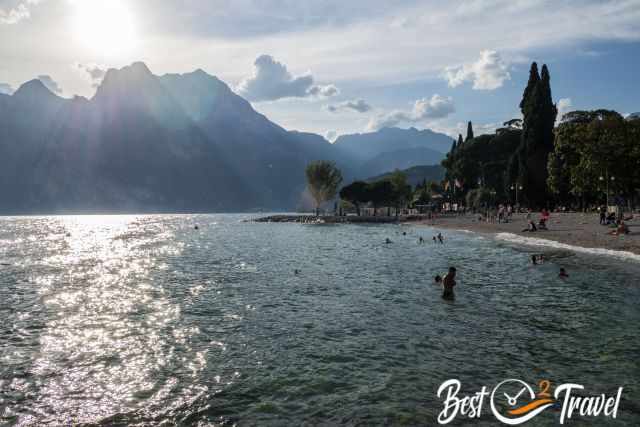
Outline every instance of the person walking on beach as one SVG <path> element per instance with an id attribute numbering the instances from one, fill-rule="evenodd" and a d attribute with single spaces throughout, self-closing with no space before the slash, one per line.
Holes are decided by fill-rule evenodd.
<path id="1" fill-rule="evenodd" d="M 606 225 L 607 221 L 606 214 L 606 208 L 604 205 L 600 207 L 600 225 Z"/>
<path id="2" fill-rule="evenodd" d="M 456 277 L 456 267 L 450 267 L 448 273 L 443 280 L 443 293 L 442 298 L 446 300 L 453 300 L 455 297 L 453 289 L 456 285 L 455 277 Z"/>

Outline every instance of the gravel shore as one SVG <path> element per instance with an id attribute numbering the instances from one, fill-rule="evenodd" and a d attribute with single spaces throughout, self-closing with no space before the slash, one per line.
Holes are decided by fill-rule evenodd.
<path id="1" fill-rule="evenodd" d="M 582 213 L 552 213 L 548 225 L 549 231 L 523 232 L 527 225 L 526 214 L 515 214 L 509 223 L 487 222 L 479 219 L 479 215 L 449 216 L 442 216 L 432 220 L 421 221 L 420 224 L 444 228 L 464 230 L 489 234 L 508 233 L 530 238 L 551 240 L 569 245 L 587 248 L 599 248 L 620 251 L 625 251 L 640 254 L 640 216 L 626 222 L 631 233 L 623 236 L 616 236 L 607 234 L 614 229 L 600 224 L 598 214 Z M 540 213 L 533 213 L 532 218 L 537 223 L 540 217 Z"/>

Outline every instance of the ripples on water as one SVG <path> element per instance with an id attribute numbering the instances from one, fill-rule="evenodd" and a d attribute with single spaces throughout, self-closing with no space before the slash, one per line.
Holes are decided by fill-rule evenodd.
<path id="1" fill-rule="evenodd" d="M 256 424 L 295 425 L 300 423 L 433 425 L 441 405 L 434 392 L 445 379 L 459 378 L 469 393 L 514 376 L 534 384 L 540 378 L 584 384 L 592 394 L 614 392 L 618 386 L 625 386 L 618 425 L 640 425 L 640 363 L 638 266 L 611 258 L 551 252 L 552 261 L 535 268 L 528 265 L 529 252 L 467 233 L 446 233 L 446 245 L 431 244 L 432 228 L 394 226 L 318 226 L 242 223 L 243 215 L 199 215 L 190 216 L 92 216 L 0 219 L 0 423 L 25 425 L 96 424 Z M 444 302 L 431 282 L 435 274 L 444 273 L 449 265 L 457 265 L 460 279 L 455 303 Z M 572 277 L 565 283 L 556 277 L 559 264 L 567 267 Z M 557 414 L 545 414 L 532 422 L 544 426 L 556 420 Z M 477 424 L 495 424 L 488 411 Z M 426 245 L 416 244 L 420 234 L 428 240 Z M 395 243 L 384 246 L 386 236 Z"/>

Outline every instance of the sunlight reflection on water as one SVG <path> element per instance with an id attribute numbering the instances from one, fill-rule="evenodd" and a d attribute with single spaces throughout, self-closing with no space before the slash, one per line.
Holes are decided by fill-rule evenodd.
<path id="1" fill-rule="evenodd" d="M 527 251 L 473 235 L 448 233 L 445 246 L 417 245 L 418 235 L 429 238 L 429 228 L 405 227 L 406 237 L 397 226 L 317 226 L 241 223 L 241 215 L 155 215 L 147 216 L 85 216 L 0 219 L 0 424 L 36 425 L 80 423 L 156 425 L 163 421 L 171 423 L 324 424 L 431 424 L 440 405 L 433 393 L 442 380 L 457 376 L 471 387 L 491 384 L 508 373 L 531 380 L 543 376 L 560 380 L 576 380 L 594 387 L 625 386 L 629 392 L 623 417 L 637 422 L 637 379 L 628 373 L 637 371 L 638 331 L 640 293 L 634 284 L 637 271 L 604 259 L 549 252 L 549 263 L 532 269 Z M 460 266 L 459 293 L 455 303 L 443 303 L 431 279 L 452 264 Z M 556 277 L 559 263 L 569 268 L 571 280 L 563 283 Z M 390 236 L 394 245 L 382 244 Z"/>
<path id="2" fill-rule="evenodd" d="M 173 242 L 171 230 L 137 216 L 71 216 L 39 220 L 41 226 L 28 237 L 35 248 L 43 246 L 40 258 L 24 258 L 23 265 L 38 264 L 46 268 L 48 274 L 34 275 L 33 282 L 46 317 L 39 334 L 39 350 L 33 358 L 30 374 L 37 377 L 38 381 L 24 383 L 24 393 L 36 395 L 33 405 L 39 413 L 21 419 L 20 424 L 30 424 L 54 416 L 50 420 L 56 422 L 55 414 L 74 414 L 73 422 L 85 423 L 116 414 L 127 413 L 150 405 L 146 397 L 160 393 L 163 387 L 168 394 L 172 382 L 156 375 L 175 358 L 196 377 L 206 363 L 202 353 L 192 353 L 188 341 L 199 330 L 177 324 L 181 307 L 165 297 L 164 290 L 150 279 L 150 272 L 157 268 L 156 259 L 159 255 L 179 255 L 181 247 Z"/>

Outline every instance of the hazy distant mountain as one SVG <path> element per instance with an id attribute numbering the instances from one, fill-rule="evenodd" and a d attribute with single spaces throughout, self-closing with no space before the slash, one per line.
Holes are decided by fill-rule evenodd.
<path id="1" fill-rule="evenodd" d="M 399 150 L 404 150 L 414 148 L 421 148 L 428 149 L 440 154 L 441 158 L 451 149 L 453 140 L 449 136 L 439 133 L 434 132 L 428 129 L 422 130 L 418 130 L 412 127 L 408 129 L 394 128 L 384 128 L 376 132 L 359 134 L 345 135 L 341 136 L 335 141 L 334 145 L 364 161 L 369 160 L 383 153 L 387 153 Z"/>
<path id="2" fill-rule="evenodd" d="M 428 148 L 419 148 L 414 148 L 402 149 L 389 152 L 384 152 L 363 163 L 358 169 L 358 176 L 368 177 L 378 175 L 396 169 L 404 170 L 417 165 L 432 165 L 439 164 L 444 157 L 442 154 Z"/>
<path id="3" fill-rule="evenodd" d="M 135 63 L 127 67 L 109 70 L 93 98 L 63 99 L 52 93 L 38 79 L 25 83 L 12 96 L 0 94 L 0 213 L 152 211 L 224 211 L 254 209 L 289 209 L 298 205 L 305 186 L 304 169 L 311 160 L 334 160 L 342 170 L 346 183 L 357 177 L 363 178 L 396 168 L 405 168 L 415 161 L 425 164 L 439 162 L 442 154 L 428 147 L 445 147 L 439 134 L 428 131 L 390 129 L 379 132 L 372 145 L 357 143 L 360 148 L 353 148 L 348 141 L 374 134 L 343 137 L 348 143 L 331 144 L 319 135 L 285 130 L 254 110 L 249 102 L 234 93 L 225 83 L 201 70 L 186 74 L 153 75 L 144 63 Z M 413 138 L 397 139 L 400 134 L 412 134 Z"/>
<path id="4" fill-rule="evenodd" d="M 415 166 L 401 171 L 405 174 L 410 185 L 415 186 L 426 180 L 427 182 L 432 181 L 439 182 L 443 180 L 445 175 L 445 169 L 440 165 L 423 165 L 419 166 Z M 370 182 L 379 180 L 389 178 L 394 171 L 390 171 L 390 172 L 367 179 Z"/>

